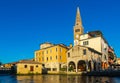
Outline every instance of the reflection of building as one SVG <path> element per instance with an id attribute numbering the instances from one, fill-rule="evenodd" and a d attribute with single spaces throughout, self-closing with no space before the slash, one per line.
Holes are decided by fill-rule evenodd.
<path id="1" fill-rule="evenodd" d="M 18 83 L 68 83 L 67 77 L 69 76 L 63 75 L 26 75 L 22 76 L 24 75 L 20 76 L 22 75 L 18 75 L 16 76 L 17 82 Z M 71 82 L 73 81 L 69 82 L 69 83 L 73 83 Z M 7 82 L 3 82 L 1 83 L 5 83 Z M 74 83 L 75 83 L 75 82 L 74 81 Z"/>
<path id="2" fill-rule="evenodd" d="M 80 14 L 79 7 L 77 10 L 76 22 L 74 28 L 74 46 L 79 45 L 88 47 L 92 48 L 101 53 L 102 53 L 102 58 L 101 56 L 102 60 L 102 69 L 106 69 L 108 66 L 108 44 L 104 37 L 103 38 L 102 32 L 98 31 L 95 31 L 89 32 L 85 34 L 84 33 L 84 29 L 83 28 L 81 19 Z"/>
<path id="3" fill-rule="evenodd" d="M 31 61 L 27 60 L 29 61 L 26 60 L 24 61 L 19 61 L 16 65 L 16 73 L 19 74 L 41 74 L 42 72 L 42 64 L 41 64 L 38 62 Z"/>
<path id="4" fill-rule="evenodd" d="M 67 52 L 67 62 L 68 72 L 71 71 L 77 72 L 86 71 L 97 71 L 101 69 L 101 53 L 93 49 L 88 47 L 82 46 L 76 45 L 78 46 L 75 46 L 72 48 Z"/>
<path id="5" fill-rule="evenodd" d="M 77 76 L 67 75 L 68 76 L 64 75 L 38 75 L 30 76 L 32 75 L 27 76 L 29 75 L 23 75 L 25 76 L 18 75 L 17 77 L 16 75 L 17 82 L 20 83 L 116 83 L 115 80 L 109 77 L 104 77 L 90 76 L 83 76 L 75 75 Z M 2 81 L 2 83 L 5 83 L 9 81 L 7 81 Z"/>
<path id="6" fill-rule="evenodd" d="M 44 67 L 48 69 L 48 73 L 55 73 L 60 71 L 61 66 L 67 62 L 66 51 L 67 53 L 68 47 L 64 46 L 66 45 L 60 44 L 55 45 L 50 43 L 45 43 L 40 45 L 40 50 L 35 51 L 35 61 L 42 63 L 44 66 Z"/>

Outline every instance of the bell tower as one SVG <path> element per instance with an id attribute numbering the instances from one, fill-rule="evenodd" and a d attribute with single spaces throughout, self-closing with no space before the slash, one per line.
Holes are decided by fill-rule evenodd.
<path id="1" fill-rule="evenodd" d="M 77 7 L 76 19 L 74 29 L 74 46 L 79 45 L 80 45 L 80 34 L 81 36 L 84 32 L 84 28 L 83 30 L 82 23 L 80 13 L 79 7 Z"/>

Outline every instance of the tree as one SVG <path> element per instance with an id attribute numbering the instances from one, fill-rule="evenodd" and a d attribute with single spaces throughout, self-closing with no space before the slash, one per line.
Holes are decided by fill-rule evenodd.
<path id="1" fill-rule="evenodd" d="M 2 65 L 2 62 L 0 62 L 0 65 Z"/>
<path id="2" fill-rule="evenodd" d="M 70 71 L 74 71 L 74 68 L 71 64 L 68 70 Z"/>

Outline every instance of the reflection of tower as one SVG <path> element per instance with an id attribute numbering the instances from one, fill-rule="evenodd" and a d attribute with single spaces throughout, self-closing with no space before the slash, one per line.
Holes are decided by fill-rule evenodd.
<path id="1" fill-rule="evenodd" d="M 84 30 L 82 26 L 82 23 L 80 14 L 79 7 L 77 7 L 76 22 L 75 21 L 74 32 L 74 46 L 77 45 L 79 45 L 80 41 L 79 43 L 80 39 L 80 35 L 84 33 Z"/>

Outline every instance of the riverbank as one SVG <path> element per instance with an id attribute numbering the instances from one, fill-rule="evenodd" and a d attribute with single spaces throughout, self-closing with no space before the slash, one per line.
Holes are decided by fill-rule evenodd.
<path id="1" fill-rule="evenodd" d="M 90 72 L 87 72 L 86 75 L 89 76 L 120 76 L 120 71 L 94 71 Z"/>
<path id="2" fill-rule="evenodd" d="M 0 75 L 7 75 L 11 74 L 11 70 L 0 70 Z"/>
<path id="3" fill-rule="evenodd" d="M 56 74 L 55 72 L 52 72 L 51 73 L 49 72 L 46 74 L 45 75 L 81 75 L 81 76 L 120 76 L 120 71 L 117 70 L 115 71 L 115 70 L 114 71 L 92 71 L 92 72 L 86 72 L 85 70 L 84 72 L 65 72 L 65 71 L 57 72 Z M 13 71 L 10 70 L 0 70 L 0 75 L 9 75 L 9 74 L 13 74 Z M 44 74 L 38 74 L 37 72 L 36 74 L 29 73 L 29 74 L 16 74 L 16 75 L 44 75 Z M 14 73 L 15 74 L 15 73 Z"/>
<path id="4" fill-rule="evenodd" d="M 66 72 L 52 73 L 48 73 L 48 75 L 75 75 L 88 76 L 110 76 L 108 77 L 113 76 L 120 76 L 120 71 L 95 71 L 89 72 L 83 71 L 85 72 Z"/>

